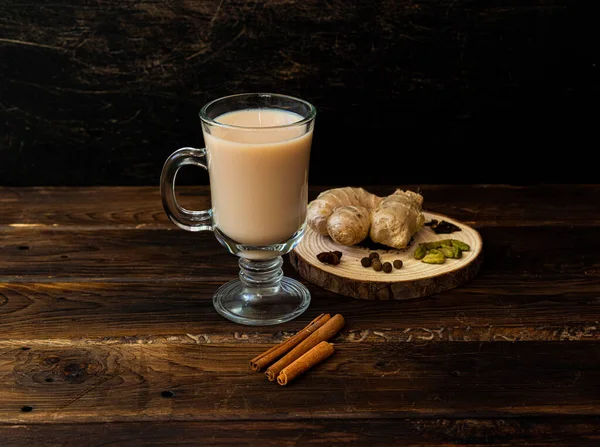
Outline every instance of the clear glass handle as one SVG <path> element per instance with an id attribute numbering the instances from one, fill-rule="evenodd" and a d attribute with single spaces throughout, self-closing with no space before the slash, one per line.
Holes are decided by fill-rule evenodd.
<path id="1" fill-rule="evenodd" d="M 191 165 L 199 167 L 207 170 L 207 166 L 201 159 L 206 158 L 206 148 L 201 149 L 186 147 L 178 150 L 171 154 L 164 164 L 161 175 L 160 182 L 161 196 L 164 209 L 167 215 L 172 222 L 180 228 L 185 230 L 194 232 L 201 231 L 212 231 L 212 210 L 204 210 L 200 211 L 188 210 L 180 206 L 176 200 L 175 189 L 175 181 L 178 171 L 182 166 Z"/>

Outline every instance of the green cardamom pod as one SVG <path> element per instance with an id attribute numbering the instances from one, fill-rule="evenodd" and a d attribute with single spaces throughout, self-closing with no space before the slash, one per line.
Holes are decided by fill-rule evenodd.
<path id="1" fill-rule="evenodd" d="M 442 246 L 441 245 L 439 241 L 433 241 L 429 242 L 426 242 L 425 245 L 428 250 L 435 249 L 436 249 Z"/>
<path id="2" fill-rule="evenodd" d="M 458 259 L 462 257 L 462 250 L 459 248 L 454 246 L 450 247 L 445 246 L 441 248 L 440 249 L 444 255 L 448 258 Z"/>
<path id="3" fill-rule="evenodd" d="M 421 261 L 425 263 L 432 264 L 443 264 L 445 261 L 445 257 L 441 252 L 437 253 L 433 253 L 429 252 Z"/>
<path id="4" fill-rule="evenodd" d="M 459 240 L 453 239 L 451 240 L 453 246 L 458 248 L 463 251 L 468 251 L 470 250 L 470 246 L 467 244 Z"/>
<path id="5" fill-rule="evenodd" d="M 428 249 L 437 249 L 443 246 L 452 246 L 452 240 L 450 239 L 444 239 L 442 240 L 431 241 L 426 243 L 425 244 L 427 248 Z"/>
<path id="6" fill-rule="evenodd" d="M 455 258 L 456 253 L 455 252 L 455 247 L 442 246 L 440 249 L 444 256 L 448 258 Z"/>
<path id="7" fill-rule="evenodd" d="M 414 253 L 414 258 L 418 260 L 422 259 L 427 253 L 427 248 L 425 244 L 420 244 L 416 249 Z"/>

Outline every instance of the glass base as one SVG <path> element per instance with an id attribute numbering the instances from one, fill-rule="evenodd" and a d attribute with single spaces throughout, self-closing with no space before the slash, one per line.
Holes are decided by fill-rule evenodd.
<path id="1" fill-rule="evenodd" d="M 220 287 L 213 296 L 213 304 L 217 312 L 224 317 L 236 323 L 253 326 L 274 325 L 292 320 L 302 314 L 309 306 L 311 299 L 310 293 L 304 285 L 293 279 L 286 277 L 282 277 L 277 287 L 249 287 L 240 280 L 233 280 Z"/>

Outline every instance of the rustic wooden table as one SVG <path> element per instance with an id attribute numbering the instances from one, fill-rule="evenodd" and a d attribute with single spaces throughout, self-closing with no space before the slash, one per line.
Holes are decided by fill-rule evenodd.
<path id="1" fill-rule="evenodd" d="M 308 311 L 296 320 L 275 327 L 253 328 L 237 325 L 220 317 L 212 308 L 211 295 L 220 284 L 238 275 L 237 263 L 209 233 L 193 234 L 175 228 L 165 217 L 156 187 L 56 188 L 0 188 L 0 442 L 1 446 L 200 445 L 236 445 L 250 441 L 263 446 L 318 445 L 599 445 L 600 436 L 600 185 L 503 186 L 499 185 L 421 186 L 427 210 L 451 216 L 478 229 L 484 241 L 484 261 L 476 278 L 464 286 L 431 297 L 399 302 L 358 300 L 335 295 L 308 283 L 314 299 Z M 267 381 L 262 374 L 249 372 L 248 360 L 293 333 L 321 312 L 342 313 L 347 325 L 337 337 L 335 355 L 286 387 Z M 198 208 L 209 204 L 206 187 L 189 188 L 180 193 L 182 204 Z M 394 187 L 367 188 L 384 195 Z M 297 277 L 286 259 L 286 274 Z M 310 190 L 313 197 L 324 187 Z"/>

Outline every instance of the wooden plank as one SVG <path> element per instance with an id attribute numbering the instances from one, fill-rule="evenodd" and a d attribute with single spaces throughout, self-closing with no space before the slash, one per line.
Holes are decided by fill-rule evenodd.
<path id="1" fill-rule="evenodd" d="M 263 374 L 249 371 L 248 361 L 267 346 L 238 343 L 230 345 L 92 344 L 84 342 L 61 346 L 30 345 L 28 350 L 12 347 L 0 347 L 0 423 L 85 422 L 183 420 L 264 420 L 437 417 L 466 418 L 561 415 L 600 416 L 600 342 L 444 343 L 405 344 L 401 343 L 360 343 L 338 344 L 334 355 L 285 387 L 268 381 Z"/>
<path id="2" fill-rule="evenodd" d="M 29 281 L 40 279 L 83 277 L 93 280 L 113 280 L 127 277 L 148 280 L 196 280 L 219 281 L 230 279 L 238 273 L 237 258 L 230 254 L 217 242 L 212 233 L 192 233 L 177 229 L 167 230 L 107 230 L 103 232 L 71 230 L 60 231 L 34 228 L 29 228 L 0 233 L 0 246 L 4 247 L 0 256 L 3 268 L 0 274 L 0 281 L 20 280 Z"/>
<path id="3" fill-rule="evenodd" d="M 95 281 L 169 280 L 186 281 L 225 281 L 238 274 L 237 259 L 218 244 L 211 232 L 192 233 L 177 229 L 169 230 L 140 230 L 133 231 L 117 229 L 98 232 L 73 230 L 21 229 L 0 232 L 0 281 L 58 281 L 89 279 Z M 600 241 L 597 227 L 485 227 L 479 229 L 483 242 L 483 263 L 479 275 L 497 275 L 498 284 L 510 279 L 506 275 L 522 275 L 522 280 L 535 280 L 538 275 L 547 281 L 592 280 L 598 277 L 600 260 Z M 360 262 L 349 258 L 346 262 Z"/>
<path id="4" fill-rule="evenodd" d="M 313 419 L 298 421 L 225 421 L 145 422 L 82 424 L 21 424 L 14 426 L 0 425 L 0 436 L 5 447 L 30 446 L 42 447 L 51 446 L 78 447 L 82 445 L 96 447 L 125 444 L 129 447 L 177 445 L 230 446 L 245 445 L 251 438 L 254 445 L 269 447 L 291 447 L 301 445 L 329 445 L 387 447 L 394 445 L 427 446 L 440 446 L 445 445 L 479 447 L 492 445 L 513 446 L 533 445 L 540 446 L 596 446 L 600 437 L 600 417 L 545 417 L 540 418 L 472 419 L 363 419 L 341 420 Z"/>
<path id="5" fill-rule="evenodd" d="M 65 227 L 89 228 L 100 229 L 107 227 L 134 228 L 169 228 L 173 225 L 169 221 L 162 207 L 159 186 L 153 187 L 60 187 L 48 188 L 44 187 L 16 188 L 0 187 L 0 225 L 10 228 L 50 228 L 59 229 Z M 183 206 L 203 208 L 210 206 L 207 187 L 187 188 L 181 187 L 184 197 L 189 197 L 193 191 L 193 200 L 180 199 Z"/>
<path id="6" fill-rule="evenodd" d="M 242 343 L 278 343 L 305 325 L 319 313 L 343 313 L 347 325 L 336 341 L 352 343 L 366 341 L 375 343 L 391 341 L 404 343 L 482 341 L 600 341 L 600 300 L 597 292 L 600 280 L 566 281 L 558 284 L 540 280 L 523 282 L 519 277 L 503 284 L 503 289 L 495 288 L 497 278 L 485 278 L 465 287 L 427 298 L 397 302 L 368 302 L 337 296 L 308 283 L 313 298 L 309 310 L 298 319 L 272 327 L 252 328 L 237 325 L 219 316 L 213 308 L 211 298 L 219 283 L 184 281 L 180 282 L 86 283 L 0 283 L 0 341 L 20 347 L 29 343 L 68 344 L 73 340 L 109 343 L 165 343 L 169 344 Z"/>
<path id="7" fill-rule="evenodd" d="M 396 187 L 421 191 L 425 199 L 424 206 L 427 210 L 447 215 L 474 226 L 600 226 L 600 219 L 597 205 L 600 201 L 600 185 L 537 185 L 533 186 L 483 185 L 400 185 L 364 185 L 368 190 L 380 195 L 390 194 Z M 136 229 L 174 228 L 173 224 L 169 222 L 163 210 L 158 185 L 141 187 L 64 187 L 16 188 L 0 187 L 0 227 L 5 226 L 5 231 L 16 228 L 89 229 L 131 228 Z M 205 186 L 181 186 L 178 190 L 181 204 L 191 209 L 204 209 L 210 206 L 209 188 Z M 310 186 L 310 199 L 330 186 Z"/>

